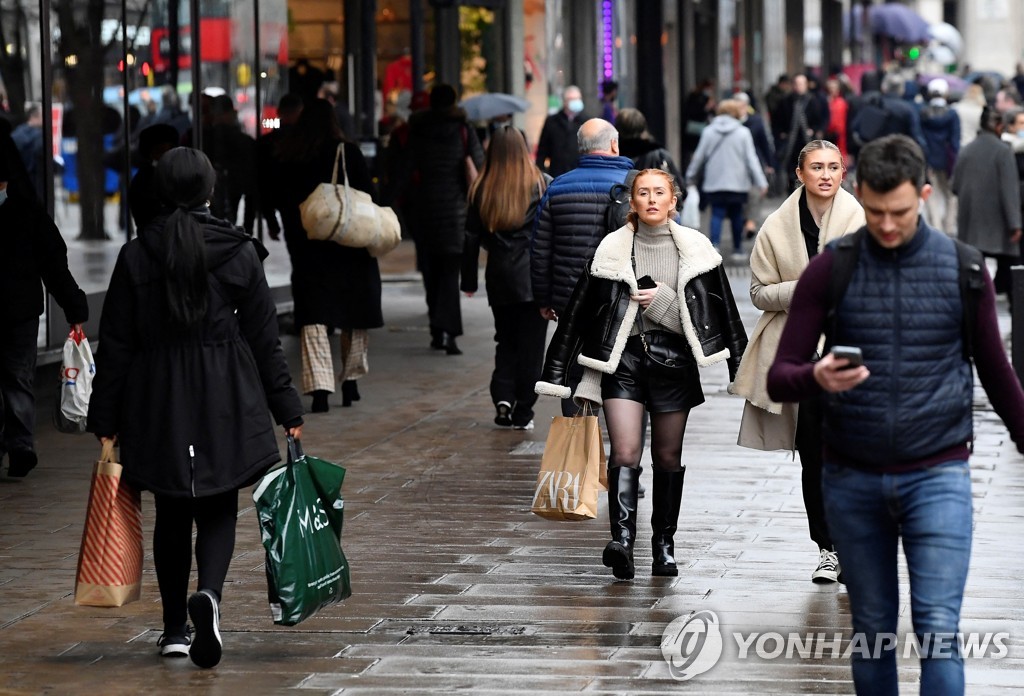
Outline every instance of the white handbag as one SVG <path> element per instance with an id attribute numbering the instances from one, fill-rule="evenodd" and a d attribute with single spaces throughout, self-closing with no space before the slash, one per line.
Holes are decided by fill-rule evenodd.
<path id="1" fill-rule="evenodd" d="M 343 246 L 367 249 L 372 256 L 380 257 L 394 249 L 401 240 L 400 225 L 396 214 L 391 208 L 376 205 L 369 194 L 353 188 L 349 185 L 345 163 L 344 144 L 339 144 L 336 154 L 331 182 L 319 184 L 300 206 L 301 221 L 309 239 L 333 241 Z M 337 184 L 339 158 L 342 166 L 343 184 Z"/>

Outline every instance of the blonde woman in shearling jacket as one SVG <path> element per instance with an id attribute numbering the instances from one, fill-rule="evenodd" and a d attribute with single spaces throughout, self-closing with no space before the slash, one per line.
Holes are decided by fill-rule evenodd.
<path id="1" fill-rule="evenodd" d="M 751 258 L 751 301 L 763 313 L 754 329 L 731 391 L 746 398 L 738 440 L 738 445 L 761 450 L 798 450 L 801 459 L 803 496 L 812 540 L 819 545 L 819 563 L 811 578 L 816 582 L 833 582 L 838 579 L 839 567 L 825 520 L 821 494 L 821 415 L 817 401 L 782 404 L 772 401 L 767 394 L 766 378 L 777 349 L 798 279 L 811 258 L 833 239 L 857 230 L 866 223 L 863 210 L 853 195 L 840 187 L 845 171 L 842 156 L 836 145 L 826 140 L 815 140 L 808 143 L 798 154 L 796 174 L 801 184 L 765 222 L 757 236 Z"/>
<path id="2" fill-rule="evenodd" d="M 638 495 L 644 412 L 650 413 L 652 455 L 654 474 L 652 493 L 652 576 L 675 576 L 674 539 L 680 507 L 685 470 L 680 456 L 689 410 L 705 401 L 698 369 L 725 360 L 732 378 L 748 341 L 719 256 L 704 234 L 671 221 L 679 192 L 671 175 L 657 168 L 640 171 L 633 181 L 627 225 L 605 236 L 581 275 L 549 345 L 537 393 L 604 405 L 611 449 L 607 481 L 611 538 L 601 558 L 617 579 L 633 579 Z M 586 368 L 575 393 L 570 395 L 568 372 L 573 360 Z"/>

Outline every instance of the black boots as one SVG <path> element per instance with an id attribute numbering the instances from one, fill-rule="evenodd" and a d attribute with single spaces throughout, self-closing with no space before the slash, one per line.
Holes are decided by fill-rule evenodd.
<path id="1" fill-rule="evenodd" d="M 432 349 L 443 350 L 449 355 L 461 355 L 462 351 L 456 344 L 455 336 L 447 332 L 431 329 L 432 340 L 430 346 Z"/>
<path id="2" fill-rule="evenodd" d="M 637 491 L 641 469 L 619 466 L 608 470 L 608 493 L 610 525 L 612 541 L 608 543 L 604 550 L 602 559 L 605 566 L 612 568 L 614 576 L 619 579 L 632 579 L 634 575 L 633 549 L 636 536 L 637 502 Z"/>
<path id="3" fill-rule="evenodd" d="M 653 532 L 652 543 L 652 576 L 678 576 L 678 571 L 674 557 L 674 545 L 673 536 L 677 528 L 685 470 L 685 466 L 682 470 L 674 472 L 663 472 L 655 470 L 653 475 L 652 498 L 652 512 L 651 523 Z"/>
<path id="4" fill-rule="evenodd" d="M 312 399 L 311 412 L 318 413 L 329 412 L 328 394 L 331 393 L 326 390 L 314 390 L 312 393 Z"/>
<path id="5" fill-rule="evenodd" d="M 356 380 L 343 380 L 341 385 L 342 401 L 342 407 L 350 407 L 354 401 L 358 401 L 362 398 L 359 393 Z"/>

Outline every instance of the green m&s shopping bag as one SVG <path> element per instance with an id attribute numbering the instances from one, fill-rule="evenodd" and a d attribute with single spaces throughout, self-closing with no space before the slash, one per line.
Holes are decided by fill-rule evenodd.
<path id="1" fill-rule="evenodd" d="M 343 515 L 341 489 L 346 470 L 339 465 L 303 454 L 300 443 L 289 436 L 288 441 L 289 456 L 286 463 L 270 471 L 262 478 L 253 494 L 266 555 L 266 569 L 270 608 L 275 624 L 292 626 L 313 615 L 322 608 L 341 601 L 351 595 L 349 566 L 340 545 Z"/>

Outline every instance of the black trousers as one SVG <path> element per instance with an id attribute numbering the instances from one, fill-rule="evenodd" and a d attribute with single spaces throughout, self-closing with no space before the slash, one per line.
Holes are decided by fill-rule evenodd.
<path id="1" fill-rule="evenodd" d="M 525 425 L 534 417 L 533 407 L 538 397 L 534 388 L 542 372 L 548 321 L 540 315 L 538 307 L 531 302 L 491 307 L 495 325 L 495 365 L 490 384 L 490 392 L 493 402 L 506 401 L 514 405 L 512 419 L 514 425 Z"/>
<path id="2" fill-rule="evenodd" d="M 822 433 L 822 405 L 820 397 L 799 402 L 796 438 L 796 445 L 800 458 L 802 470 L 802 491 L 811 539 L 822 549 L 834 550 L 828 528 L 823 504 L 822 487 L 823 444 Z"/>
<path id="3" fill-rule="evenodd" d="M 459 283 L 461 267 L 461 254 L 432 254 L 417 248 L 417 254 L 425 290 L 431 334 L 436 336 L 437 332 L 444 332 L 454 337 L 462 335 L 463 331 L 461 312 Z"/>
<path id="4" fill-rule="evenodd" d="M 155 495 L 156 518 L 154 532 L 153 553 L 163 610 L 164 632 L 179 633 L 187 622 L 187 602 L 192 561 L 192 538 L 193 520 L 196 527 L 195 557 L 198 570 L 198 589 L 212 590 L 220 600 L 235 544 L 235 531 L 238 507 L 238 491 L 234 490 L 212 496 L 199 498 L 184 498 Z"/>
<path id="5" fill-rule="evenodd" d="M 39 322 L 37 318 L 12 324 L 0 323 L 0 403 L 3 407 L 2 435 L 0 439 L 0 457 L 11 451 L 34 451 L 35 395 L 34 388 Z"/>

